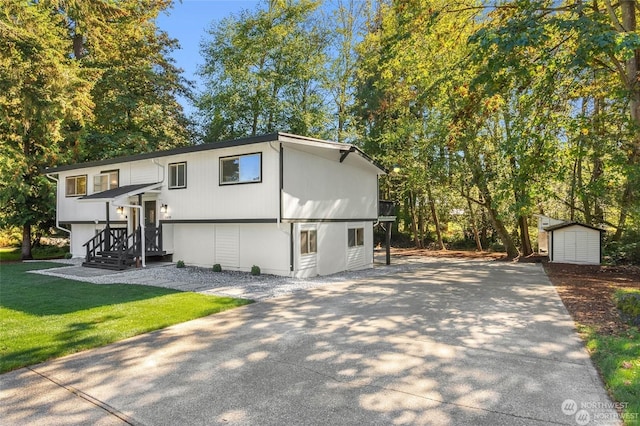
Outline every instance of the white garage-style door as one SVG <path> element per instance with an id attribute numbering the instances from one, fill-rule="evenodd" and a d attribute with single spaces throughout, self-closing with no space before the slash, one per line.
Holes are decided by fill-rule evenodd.
<path id="1" fill-rule="evenodd" d="M 600 264 L 600 235 L 599 231 L 586 228 L 579 226 L 573 226 L 565 229 L 555 230 L 553 233 L 553 257 L 552 261 L 562 263 L 596 264 Z"/>

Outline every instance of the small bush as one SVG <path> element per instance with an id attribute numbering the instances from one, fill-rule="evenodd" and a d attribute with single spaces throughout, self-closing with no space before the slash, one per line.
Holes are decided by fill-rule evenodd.
<path id="1" fill-rule="evenodd" d="M 64 258 L 67 259 L 71 259 L 73 258 L 73 254 L 69 252 L 68 252 L 64 254 Z"/>
<path id="2" fill-rule="evenodd" d="M 259 267 L 255 265 L 253 265 L 251 269 L 251 275 L 256 276 L 260 275 L 261 273 L 261 271 Z"/>
<path id="3" fill-rule="evenodd" d="M 213 272 L 222 272 L 222 268 L 220 264 L 214 264 L 212 268 L 213 270 Z"/>
<path id="4" fill-rule="evenodd" d="M 176 266 L 178 268 L 184 268 L 185 266 L 185 264 L 183 260 L 178 260 Z"/>
<path id="5" fill-rule="evenodd" d="M 616 300 L 616 305 L 623 320 L 633 325 L 640 326 L 640 291 L 618 291 L 615 296 Z"/>

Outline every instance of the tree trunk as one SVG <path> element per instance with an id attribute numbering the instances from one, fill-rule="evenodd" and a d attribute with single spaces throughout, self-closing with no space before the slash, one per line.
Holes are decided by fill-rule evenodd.
<path id="1" fill-rule="evenodd" d="M 411 226 L 414 242 L 416 248 L 423 248 L 422 243 L 419 238 L 417 224 L 416 200 L 416 198 L 413 191 L 409 191 L 409 206 L 411 218 Z"/>
<path id="2" fill-rule="evenodd" d="M 437 240 L 440 250 L 446 250 L 446 246 L 444 244 L 440 228 L 440 225 L 434 200 L 432 195 L 431 188 L 429 184 L 426 185 L 427 190 L 427 194 L 429 199 L 429 205 L 432 217 L 436 232 Z"/>
<path id="3" fill-rule="evenodd" d="M 533 252 L 528 229 L 528 224 L 527 217 L 521 215 L 518 219 L 518 224 L 520 231 L 521 242 L 522 248 L 522 256 L 528 256 L 534 253 Z"/>
<path id="4" fill-rule="evenodd" d="M 640 50 L 636 50 L 632 56 L 626 63 L 626 68 L 625 83 L 630 95 L 629 103 L 631 119 L 636 128 L 635 135 L 628 148 L 628 157 L 627 163 L 631 171 L 640 164 L 640 127 L 640 85 L 638 81 L 638 75 L 640 59 Z M 640 184 L 640 177 L 632 173 L 628 173 L 626 179 L 620 205 L 620 213 L 616 232 L 613 238 L 616 241 L 620 239 L 625 228 L 628 214 L 636 198 L 635 194 Z M 622 24 L 626 33 L 633 33 L 637 30 L 636 16 L 637 0 L 621 0 L 620 4 L 622 17 Z"/>
<path id="5" fill-rule="evenodd" d="M 468 208 L 470 214 L 471 224 L 474 235 L 477 251 L 483 252 L 483 249 L 479 233 L 477 228 L 475 214 L 472 207 L 471 200 L 467 197 Z"/>
<path id="6" fill-rule="evenodd" d="M 33 259 L 32 253 L 31 230 L 31 224 L 24 224 L 23 227 L 22 237 L 21 258 L 23 260 L 29 260 Z"/>

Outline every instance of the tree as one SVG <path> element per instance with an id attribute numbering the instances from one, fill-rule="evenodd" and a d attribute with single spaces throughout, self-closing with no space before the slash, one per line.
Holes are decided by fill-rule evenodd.
<path id="1" fill-rule="evenodd" d="M 174 95 L 187 91 L 178 71 L 166 57 L 176 43 L 157 29 L 153 21 L 159 12 L 170 5 L 172 1 L 141 2 L 134 0 L 114 2 L 102 0 L 46 0 L 35 2 L 8 0 L 0 5 L 0 34 L 4 43 L 0 47 L 0 103 L 2 107 L 0 129 L 2 148 L 0 171 L 1 176 L 2 226 L 19 226 L 23 228 L 22 258 L 31 258 L 31 226 L 51 223 L 54 209 L 52 186 L 40 172 L 48 166 L 101 158 L 119 154 L 153 150 L 187 143 L 189 135 L 186 121 Z"/>
<path id="2" fill-rule="evenodd" d="M 45 221 L 51 217 L 54 204 L 50 184 L 42 174 L 40 169 L 65 159 L 60 143 L 64 140 L 64 122 L 83 123 L 84 118 L 89 116 L 92 105 L 89 93 L 91 85 L 81 69 L 67 54 L 71 46 L 65 36 L 60 15 L 52 14 L 50 9 L 41 4 L 30 4 L 17 0 L 8 0 L 0 9 L 0 34 L 3 42 L 0 48 L 0 129 L 2 148 L 2 161 L 0 165 L 0 203 L 2 210 L 2 226 L 19 226 L 23 230 L 22 259 L 31 259 L 31 227 Z"/>
<path id="3" fill-rule="evenodd" d="M 323 136 L 326 128 L 327 114 L 321 86 L 324 77 L 325 51 L 327 36 L 311 18 L 319 2 L 307 0 L 272 0 L 265 10 L 245 11 L 238 17 L 229 17 L 213 25 L 209 32 L 211 39 L 202 44 L 202 53 L 206 62 L 199 73 L 205 79 L 206 88 L 196 103 L 200 111 L 206 141 L 213 141 L 281 130 L 313 136 Z"/>

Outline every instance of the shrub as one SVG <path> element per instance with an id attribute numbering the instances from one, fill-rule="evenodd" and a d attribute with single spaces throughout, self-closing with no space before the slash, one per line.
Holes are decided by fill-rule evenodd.
<path id="1" fill-rule="evenodd" d="M 616 305 L 623 320 L 633 325 L 640 326 L 640 291 L 626 291 L 622 290 L 615 293 Z"/>
<path id="2" fill-rule="evenodd" d="M 255 265 L 253 265 L 251 269 L 251 275 L 257 276 L 261 274 L 261 271 L 259 267 Z"/>
<path id="3" fill-rule="evenodd" d="M 184 268 L 185 266 L 185 264 L 183 260 L 178 260 L 176 266 L 178 268 Z"/>
<path id="4" fill-rule="evenodd" d="M 69 252 L 68 252 L 64 254 L 64 258 L 67 259 L 71 259 L 73 256 L 73 254 Z"/>
<path id="5" fill-rule="evenodd" d="M 221 272 L 222 270 L 222 268 L 220 264 L 214 264 L 212 268 L 213 270 L 213 272 Z"/>

